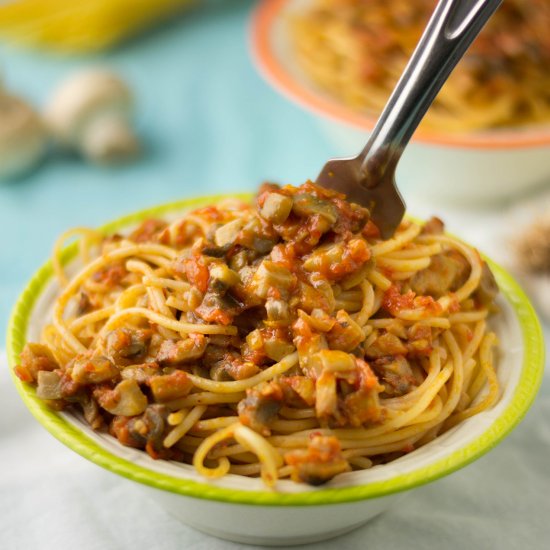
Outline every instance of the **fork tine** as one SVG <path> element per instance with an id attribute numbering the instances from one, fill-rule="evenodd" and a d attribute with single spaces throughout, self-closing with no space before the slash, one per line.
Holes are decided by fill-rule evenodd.
<path id="1" fill-rule="evenodd" d="M 346 195 L 347 199 L 369 209 L 373 220 L 379 228 L 383 238 L 388 238 L 392 236 L 400 222 L 405 212 L 405 205 L 401 196 L 398 191 L 392 178 L 387 181 L 380 182 L 376 187 L 368 188 L 360 184 L 364 178 L 361 172 L 361 160 L 357 157 L 352 158 L 334 159 L 327 162 L 320 173 L 316 181 L 320 186 L 338 191 Z"/>

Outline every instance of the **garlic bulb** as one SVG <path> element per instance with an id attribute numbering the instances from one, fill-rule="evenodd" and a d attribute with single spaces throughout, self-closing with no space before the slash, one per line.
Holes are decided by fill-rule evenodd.
<path id="1" fill-rule="evenodd" d="M 540 312 L 546 319 L 550 320 L 550 215 L 546 214 L 538 218 L 516 239 L 515 244 L 518 268 L 520 269 L 520 277 L 527 290 L 532 297 Z"/>
<path id="2" fill-rule="evenodd" d="M 34 168 L 43 157 L 47 147 L 47 134 L 44 126 L 39 116 L 30 105 L 20 98 L 7 93 L 0 85 L 0 179 L 8 179 L 20 176 Z"/>
<path id="3" fill-rule="evenodd" d="M 550 276 L 550 216 L 544 216 L 537 219 L 523 234 L 516 244 L 516 246 L 519 258 L 528 270 L 535 272 L 546 273 Z"/>

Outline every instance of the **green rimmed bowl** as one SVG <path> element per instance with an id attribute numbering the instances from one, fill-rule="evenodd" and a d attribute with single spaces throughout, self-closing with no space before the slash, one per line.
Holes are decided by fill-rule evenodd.
<path id="1" fill-rule="evenodd" d="M 313 542 L 341 534 L 362 524 L 389 507 L 400 497 L 414 488 L 442 477 L 468 464 L 492 448 L 517 425 L 533 401 L 542 378 L 544 357 L 542 332 L 532 306 L 519 286 L 500 266 L 490 263 L 501 289 L 498 303 L 502 311 L 492 322 L 499 339 L 498 375 L 502 390 L 501 398 L 493 408 L 467 420 L 423 447 L 391 463 L 364 471 L 342 474 L 320 489 L 280 481 L 277 492 L 266 490 L 260 480 L 229 475 L 220 480 L 206 482 L 191 466 L 173 462 L 152 460 L 145 452 L 122 446 L 110 436 L 93 432 L 80 417 L 67 412 L 57 413 L 51 410 L 36 397 L 34 389 L 13 376 L 14 384 L 31 412 L 44 427 L 63 443 L 84 457 L 114 473 L 137 482 L 172 514 L 191 526 L 213 535 L 236 541 L 258 544 L 285 545 Z M 9 364 L 13 368 L 26 341 L 38 339 L 42 327 L 48 320 L 58 287 L 53 278 L 52 266 L 48 261 L 33 277 L 15 305 L 8 328 L 7 343 Z M 142 211 L 120 219 L 103 227 L 106 234 L 129 229 L 145 218 L 162 216 L 172 218 L 190 209 L 215 203 L 228 196 L 216 196 L 177 202 Z M 76 245 L 64 250 L 64 261 L 76 269 Z M 250 195 L 230 195 L 248 200 Z"/>

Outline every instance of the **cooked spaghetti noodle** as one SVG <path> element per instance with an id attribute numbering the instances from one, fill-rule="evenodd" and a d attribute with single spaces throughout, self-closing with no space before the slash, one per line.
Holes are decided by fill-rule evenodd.
<path id="1" fill-rule="evenodd" d="M 300 187 L 265 185 L 258 194 L 256 207 L 233 200 L 190 212 L 173 222 L 147 220 L 130 234 L 105 236 L 82 229 L 84 261 L 79 273 L 67 277 L 58 257 L 54 261 L 61 288 L 40 343 L 27 343 L 15 372 L 23 380 L 37 385 L 37 395 L 56 409 L 76 409 L 95 430 L 107 430 L 123 444 L 146 450 L 152 457 L 188 462 L 207 478 L 229 473 L 261 477 L 269 487 L 284 477 L 312 484 L 324 483 L 340 473 L 384 463 L 416 449 L 463 420 L 492 406 L 500 395 L 492 356 L 496 338 L 486 325 L 498 289 L 488 268 L 474 249 L 443 233 L 443 224 L 435 218 L 423 226 L 404 220 L 391 240 L 382 240 L 366 209 L 346 202 L 342 196 L 307 183 Z"/>
<path id="2" fill-rule="evenodd" d="M 440 92 L 422 124 L 426 127 L 446 131 L 464 131 L 550 122 L 550 2 L 546 0 L 506 0 L 497 11 L 466 54 Z M 381 111 L 413 51 L 435 6 L 434 0 L 310 0 L 302 11 L 293 14 L 290 27 L 292 39 L 299 63 L 316 84 L 351 107 L 377 116 Z"/>

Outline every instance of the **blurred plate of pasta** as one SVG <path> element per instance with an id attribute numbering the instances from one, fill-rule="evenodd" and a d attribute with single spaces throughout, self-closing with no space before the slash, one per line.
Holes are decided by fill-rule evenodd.
<path id="1" fill-rule="evenodd" d="M 546 184 L 550 178 L 550 98 L 549 94 L 550 56 L 546 29 L 550 20 L 550 7 L 543 1 L 533 3 L 516 0 L 503 6 L 460 63 L 434 103 L 406 151 L 398 169 L 398 182 L 405 195 L 472 204 L 480 200 L 489 204 Z M 265 0 L 259 3 L 252 16 L 250 32 L 252 54 L 259 71 L 277 91 L 317 115 L 321 127 L 339 155 L 351 156 L 363 147 L 380 111 L 413 49 L 435 4 L 427 0 L 392 2 L 352 0 Z"/>

